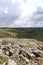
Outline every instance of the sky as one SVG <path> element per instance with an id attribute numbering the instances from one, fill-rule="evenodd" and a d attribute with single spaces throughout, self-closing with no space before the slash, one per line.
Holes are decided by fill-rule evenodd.
<path id="1" fill-rule="evenodd" d="M 43 27 L 43 0 L 0 0 L 0 27 Z"/>

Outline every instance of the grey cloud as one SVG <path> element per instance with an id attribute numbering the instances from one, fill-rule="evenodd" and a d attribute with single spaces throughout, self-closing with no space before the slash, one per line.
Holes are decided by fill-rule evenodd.
<path id="1" fill-rule="evenodd" d="M 20 10 L 20 5 L 18 1 L 13 5 L 11 1 L 12 0 L 0 0 L 0 8 L 1 6 L 4 10 L 7 6 L 8 8 L 9 14 L 14 14 L 19 12 L 20 14 L 21 8 Z"/>
<path id="2" fill-rule="evenodd" d="M 12 22 L 13 24 L 13 21 L 19 18 L 19 16 L 15 16 L 7 14 L 3 14 L 3 16 L 0 16 L 0 27 L 2 25 L 3 26 L 7 26 L 11 24 Z"/>
<path id="3" fill-rule="evenodd" d="M 13 21 L 17 20 L 20 16 L 21 15 L 21 11 L 19 3 L 17 2 L 13 5 L 11 1 L 12 0 L 0 0 L 0 6 L 3 11 L 0 12 L 0 27 L 5 26 L 7 27 L 8 26 L 13 23 Z M 8 10 L 8 12 L 7 15 L 4 11 L 7 6 Z"/>
<path id="4" fill-rule="evenodd" d="M 18 24 L 19 23 L 14 23 L 10 26 L 14 27 L 12 26 L 19 27 L 43 27 L 43 9 L 40 7 L 38 7 L 36 12 L 34 12 L 31 16 L 31 17 L 26 16 L 28 17 L 24 19 L 21 19 L 23 20 L 18 19 L 19 22 L 22 22 Z"/>
<path id="5" fill-rule="evenodd" d="M 36 28 L 37 26 L 42 26 L 43 27 L 43 9 L 40 7 L 37 8 L 37 11 L 33 13 L 33 15 L 32 14 L 30 18 L 28 18 L 28 15 L 25 21 L 24 20 L 20 20 L 20 16 L 21 16 L 21 7 L 20 7 L 20 3 L 17 0 L 15 4 L 12 3 L 11 0 L 0 0 L 0 7 L 1 7 L 1 9 L 0 10 L 1 10 L 1 12 L 0 12 L 0 27 L 5 26 L 7 27 L 7 26 L 10 26 L 12 24 L 13 27 L 15 25 L 15 26 L 19 26 L 19 27 L 27 27 L 27 26 L 29 27 L 30 25 L 32 27 L 35 26 Z M 22 21 L 22 23 L 19 24 L 13 24 L 13 22 L 16 22 L 17 19 L 18 21 L 20 20 L 20 21 Z M 4 11 L 6 7 L 8 8 L 8 13 L 6 14 Z M 26 0 L 24 0 L 24 3 Z M 26 23 L 23 23 L 23 21 Z M 1 9 L 3 9 L 1 10 Z M 2 11 L 3 10 L 3 11 Z"/>
<path id="6" fill-rule="evenodd" d="M 36 12 L 33 13 L 32 17 L 30 17 L 30 20 L 33 21 L 33 26 L 36 26 L 36 28 L 38 24 L 39 27 L 42 26 L 43 22 L 43 9 L 40 7 L 38 7 Z M 40 26 L 39 24 L 40 22 Z"/>

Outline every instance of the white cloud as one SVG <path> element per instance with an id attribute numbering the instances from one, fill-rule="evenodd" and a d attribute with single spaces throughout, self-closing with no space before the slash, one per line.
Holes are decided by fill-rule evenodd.
<path id="1" fill-rule="evenodd" d="M 26 0 L 26 4 L 23 0 L 17 0 L 20 2 L 22 10 L 22 15 L 21 16 L 23 17 L 28 16 L 28 17 L 32 15 L 37 9 L 38 6 L 39 8 L 39 6 L 43 8 L 43 0 Z"/>
<path id="2" fill-rule="evenodd" d="M 12 23 L 11 23 L 9 27 L 29 27 L 33 26 L 34 22 L 26 19 L 22 20 L 24 19 L 19 19 L 17 20 Z"/>
<path id="3" fill-rule="evenodd" d="M 8 14 L 8 7 L 5 7 L 5 11 L 4 9 L 5 14 Z"/>
<path id="4" fill-rule="evenodd" d="M 11 1 L 13 4 L 14 5 L 17 0 L 11 0 Z"/>
<path id="5" fill-rule="evenodd" d="M 9 22 L 9 20 L 8 19 L 10 19 L 11 22 L 10 25 L 7 25 L 11 27 L 17 27 L 18 26 L 18 27 L 22 27 L 22 26 L 25 27 L 26 26 L 30 27 L 30 26 L 43 26 L 42 24 L 43 24 L 41 21 L 43 21 L 42 18 L 40 18 L 40 16 L 43 17 L 43 14 L 39 14 L 39 15 L 34 15 L 34 13 L 37 13 L 37 8 L 39 13 L 40 13 L 41 11 L 39 11 L 40 10 L 40 8 L 38 9 L 38 7 L 41 7 L 43 9 L 43 0 L 4 0 L 5 2 L 4 4 L 7 4 L 7 5 L 4 5 L 4 7 L 3 7 L 3 1 L 0 7 L 0 13 L 4 12 L 5 14 L 8 14 L 8 17 L 7 16 L 5 21 L 7 20 Z M 32 16 L 34 20 L 31 20 Z M 39 21 L 39 17 L 41 21 Z M 9 16 L 9 13 L 11 16 Z M 8 2 L 6 3 L 6 1 Z M 9 23 L 6 23 L 9 24 Z M 4 15 L 3 16 L 4 17 Z M 41 15 L 39 16 L 39 15 Z M 11 18 L 13 18 L 11 19 Z M 1 6 L 2 6 L 2 7 Z M 42 11 L 43 11 L 43 10 Z"/>
<path id="6" fill-rule="evenodd" d="M 21 9 L 22 9 L 20 18 L 13 22 L 10 26 L 13 27 L 29 27 L 33 26 L 31 27 L 37 26 L 37 27 L 42 25 L 43 23 L 39 22 L 31 21 L 31 17 L 33 17 L 32 13 L 33 15 L 35 11 L 36 12 L 39 6 L 43 8 L 43 4 L 41 4 L 43 1 L 41 0 L 26 0 L 26 2 L 25 2 L 22 0 L 18 0 L 19 4 L 20 2 Z M 43 16 L 43 14 L 41 14 L 33 16 L 35 17 L 33 18 L 37 20 L 39 18 L 41 17 L 39 16 L 40 15 L 42 16 Z M 36 25 L 36 23 L 37 23 L 37 24 Z"/>

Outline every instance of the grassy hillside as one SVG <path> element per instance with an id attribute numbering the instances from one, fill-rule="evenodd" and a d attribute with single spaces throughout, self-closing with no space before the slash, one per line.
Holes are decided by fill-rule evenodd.
<path id="1" fill-rule="evenodd" d="M 0 29 L 0 38 L 11 37 L 15 37 L 13 35 L 2 29 Z"/>
<path id="2" fill-rule="evenodd" d="M 12 37 L 21 38 L 25 38 L 36 39 L 42 41 L 43 41 L 43 28 L 1 28 L 0 31 L 0 36 L 1 38 L 6 37 Z"/>

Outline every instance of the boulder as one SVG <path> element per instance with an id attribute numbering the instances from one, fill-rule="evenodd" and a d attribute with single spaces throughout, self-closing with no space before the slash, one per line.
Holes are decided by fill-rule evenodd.
<path id="1" fill-rule="evenodd" d="M 36 57 L 40 57 L 40 54 L 37 52 L 32 52 Z"/>
<path id="2" fill-rule="evenodd" d="M 16 65 L 18 64 L 14 61 L 10 59 L 9 59 L 7 63 L 5 64 L 8 65 Z"/>
<path id="3" fill-rule="evenodd" d="M 5 54 L 5 55 L 9 56 L 9 57 L 13 55 L 14 54 L 10 51 L 6 51 Z"/>
<path id="4" fill-rule="evenodd" d="M 10 48 L 6 46 L 1 50 L 10 50 Z"/>
<path id="5" fill-rule="evenodd" d="M 31 59 L 31 56 L 26 52 L 22 50 L 19 50 L 19 54 L 18 52 L 19 56 L 21 53 L 23 56 L 29 58 L 27 59 Z"/>

